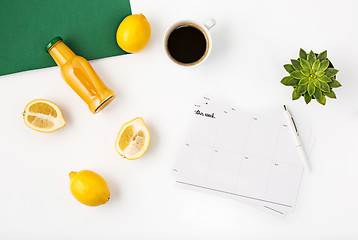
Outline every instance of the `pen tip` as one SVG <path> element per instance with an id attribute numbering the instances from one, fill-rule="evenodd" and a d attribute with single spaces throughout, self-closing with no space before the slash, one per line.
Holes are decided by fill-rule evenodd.
<path id="1" fill-rule="evenodd" d="M 286 109 L 287 111 L 286 105 L 283 105 L 285 111 Z"/>

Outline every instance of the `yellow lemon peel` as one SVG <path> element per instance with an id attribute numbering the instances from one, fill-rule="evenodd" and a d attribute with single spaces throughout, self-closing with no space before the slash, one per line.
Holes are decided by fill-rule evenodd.
<path id="1" fill-rule="evenodd" d="M 151 35 L 151 28 L 149 22 L 143 14 L 137 14 L 133 15 L 128 15 L 120 24 L 117 30 L 116 37 L 117 43 L 120 48 L 127 52 L 131 53 L 135 53 L 140 51 L 144 49 L 148 43 Z"/>
<path id="2" fill-rule="evenodd" d="M 110 191 L 108 186 L 105 180 L 98 174 L 92 171 L 88 170 L 81 170 L 83 171 L 75 172 L 73 171 L 69 173 L 70 181 L 70 187 L 72 195 L 80 202 L 85 205 L 90 206 L 98 206 L 104 204 L 109 200 L 110 196 Z"/>

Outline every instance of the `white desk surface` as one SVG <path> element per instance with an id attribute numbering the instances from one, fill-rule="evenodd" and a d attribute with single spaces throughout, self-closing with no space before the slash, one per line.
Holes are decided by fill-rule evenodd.
<path id="1" fill-rule="evenodd" d="M 358 28 L 357 1 L 305 0 L 296 1 L 278 0 L 219 1 L 215 0 L 199 1 L 131 0 L 133 13 L 144 13 L 152 27 L 152 36 L 148 46 L 140 53 L 91 61 L 92 65 L 101 77 L 117 94 L 115 101 L 97 115 L 92 115 L 82 100 L 63 82 L 58 66 L 0 77 L 1 100 L 2 104 L 0 123 L 0 184 L 1 188 L 0 207 L 0 239 L 86 239 L 332 239 L 357 239 L 358 184 Z M 296 210 L 286 218 L 278 218 L 256 208 L 232 200 L 176 188 L 171 171 L 186 124 L 185 120 L 191 103 L 204 93 L 208 93 L 225 99 L 237 105 L 264 115 L 284 119 L 282 104 L 288 104 L 297 121 L 311 126 L 317 139 L 311 158 L 313 172 L 304 174 Z M 300 47 L 319 52 L 327 49 L 329 58 L 340 71 L 337 76 L 343 86 L 336 90 L 337 100 L 328 99 L 326 107 L 314 102 L 306 105 L 302 99 L 294 102 L 290 100 L 292 89 L 281 85 L 280 81 L 286 74 L 282 66 L 297 56 Z M 179 67 L 168 60 L 163 50 L 162 38 L 165 31 L 175 20 L 194 19 L 202 22 L 212 17 L 218 22 L 212 30 L 213 50 L 208 60 L 198 67 L 188 68 Z M 89 169 L 102 175 L 108 182 L 112 195 L 109 203 L 100 207 L 91 208 L 78 203 L 70 193 L 68 172 Z M 138 116 L 144 117 L 152 136 L 148 152 L 140 159 L 135 161 L 124 160 L 116 152 L 114 142 L 122 124 Z M 38 98 L 48 99 L 58 104 L 62 110 L 67 123 L 65 128 L 50 134 L 39 133 L 26 127 L 21 113 L 28 102 Z"/>

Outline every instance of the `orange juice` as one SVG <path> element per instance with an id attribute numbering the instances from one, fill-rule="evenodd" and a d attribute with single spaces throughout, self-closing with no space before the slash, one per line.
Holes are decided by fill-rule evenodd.
<path id="1" fill-rule="evenodd" d="M 52 57 L 56 63 L 61 69 L 62 76 L 69 86 L 87 103 L 89 108 L 92 113 L 97 113 L 112 101 L 115 97 L 115 93 L 107 87 L 96 73 L 88 61 L 84 58 L 75 54 L 63 41 L 61 37 L 56 37 L 46 45 L 45 49 Z"/>

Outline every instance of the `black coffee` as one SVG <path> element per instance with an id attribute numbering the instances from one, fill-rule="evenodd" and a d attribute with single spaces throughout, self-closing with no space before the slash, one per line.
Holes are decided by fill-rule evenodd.
<path id="1" fill-rule="evenodd" d="M 184 64 L 188 64 L 196 62 L 200 60 L 205 54 L 207 47 L 207 42 L 205 36 L 203 32 L 197 28 L 191 25 L 181 25 L 172 31 L 169 36 L 167 42 L 167 49 L 170 55 L 177 61 Z"/>

